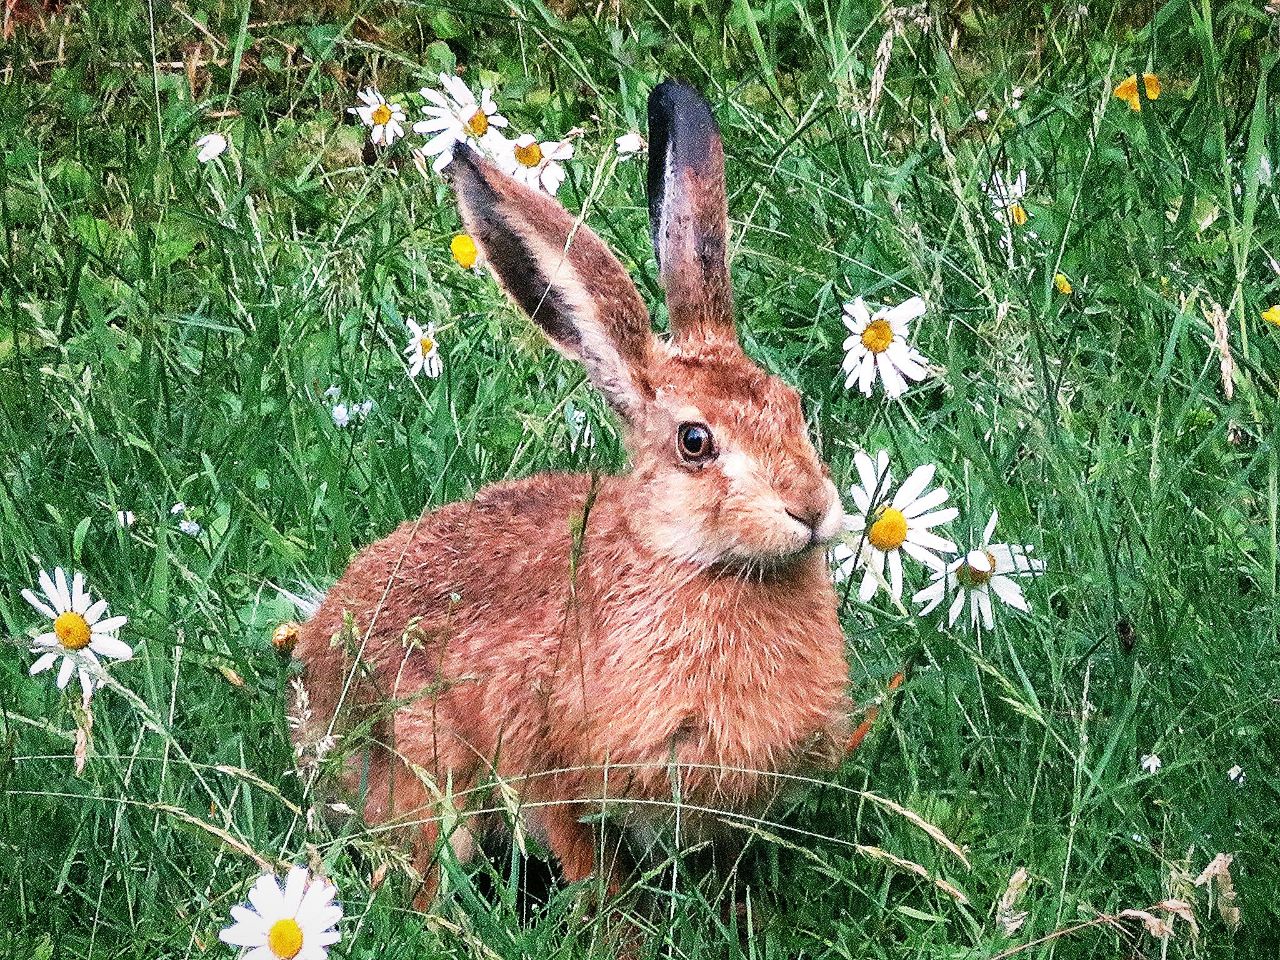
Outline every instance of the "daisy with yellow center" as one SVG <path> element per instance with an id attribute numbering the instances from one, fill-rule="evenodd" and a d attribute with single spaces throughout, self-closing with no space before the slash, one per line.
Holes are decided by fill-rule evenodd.
<path id="1" fill-rule="evenodd" d="M 929 613 L 950 596 L 951 600 L 946 620 L 947 625 L 954 626 L 962 614 L 967 601 L 969 605 L 971 627 L 993 630 L 995 622 L 992 595 L 1008 606 L 1029 613 L 1029 607 L 1016 578 L 1035 574 L 1044 570 L 1045 562 L 1026 556 L 1032 548 L 1027 546 L 991 543 L 998 518 L 994 510 L 982 535 L 981 545 L 947 564 L 945 569 L 936 571 L 930 584 L 913 597 L 913 602 L 923 605 L 920 610 L 921 615 Z"/>
<path id="2" fill-rule="evenodd" d="M 406 323 L 410 331 L 410 340 L 404 351 L 409 361 L 408 375 L 414 379 L 424 371 L 429 378 L 438 378 L 442 371 L 442 363 L 436 338 L 434 324 L 430 322 L 424 329 L 412 319 L 408 319 Z"/>
<path id="3" fill-rule="evenodd" d="M 562 163 L 574 157 L 574 148 L 568 140 L 539 142 L 531 135 L 525 134 L 508 144 L 508 149 L 495 157 L 498 163 L 503 170 L 529 186 L 552 195 L 557 193 L 566 176 Z"/>
<path id="4" fill-rule="evenodd" d="M 956 508 L 938 509 L 950 496 L 942 486 L 928 490 L 936 471 L 935 465 L 924 465 L 912 472 L 897 491 L 890 497 L 891 479 L 888 454 L 881 450 L 874 461 L 867 453 L 859 450 L 854 459 L 860 482 L 850 490 L 855 509 L 845 520 L 846 536 L 832 550 L 837 579 L 847 579 L 861 568 L 863 572 L 858 594 L 862 602 L 868 602 L 884 584 L 894 601 L 900 604 L 903 590 L 903 553 L 935 570 L 945 569 L 945 562 L 939 554 L 952 554 L 958 549 L 955 544 L 933 532 L 933 528 L 951 521 L 959 514 Z"/>
<path id="5" fill-rule="evenodd" d="M 457 234 L 450 241 L 450 253 L 455 262 L 464 269 L 473 269 L 478 272 L 483 268 L 484 260 L 482 253 L 473 238 L 467 234 Z"/>
<path id="6" fill-rule="evenodd" d="M 998 218 L 1009 224 L 1018 227 L 1024 226 L 1028 219 L 1028 214 L 1021 202 L 1027 191 L 1027 175 L 1025 170 L 1021 170 L 1012 182 L 1007 181 L 999 171 L 995 172 L 985 189 Z"/>
<path id="7" fill-rule="evenodd" d="M 39 655 L 29 671 L 32 675 L 45 671 L 61 659 L 57 680 L 58 689 L 65 689 L 73 673 L 77 673 L 86 703 L 95 689 L 95 670 L 101 668 L 100 656 L 120 660 L 131 659 L 134 650 L 116 636 L 127 621 L 125 616 L 107 617 L 107 601 L 94 601 L 85 586 L 83 574 L 74 572 L 69 586 L 64 570 L 56 567 L 52 576 L 43 570 L 38 573 L 43 597 L 28 589 L 22 590 L 22 595 L 33 608 L 51 621 L 51 630 L 36 637 L 31 651 Z"/>
<path id="8" fill-rule="evenodd" d="M 919 297 L 913 297 L 895 307 L 883 308 L 872 315 L 862 298 L 843 306 L 843 322 L 850 332 L 843 345 L 846 354 L 842 366 L 846 375 L 845 386 L 847 390 L 856 384 L 863 394 L 870 397 L 878 373 L 886 395 L 894 399 L 905 393 L 910 381 L 922 381 L 928 376 L 927 360 L 908 343 L 909 323 L 923 315 L 926 303 Z"/>
<path id="9" fill-rule="evenodd" d="M 434 157 L 432 168 L 438 174 L 451 162 L 455 148 L 462 143 L 470 143 L 492 154 L 500 153 L 505 140 L 498 130 L 508 125 L 507 119 L 498 112 L 490 88 L 483 88 L 479 101 L 460 78 L 442 72 L 439 77 L 443 92 L 430 88 L 422 88 L 421 94 L 428 103 L 421 108 L 427 118 L 413 124 L 414 133 L 430 137 L 420 149 L 423 158 Z"/>
<path id="10" fill-rule="evenodd" d="M 348 112 L 357 115 L 365 126 L 370 128 L 370 139 L 375 146 L 389 146 L 404 135 L 404 124 L 407 118 L 402 106 L 387 101 L 375 87 L 369 87 L 357 94 L 362 104 L 348 109 Z"/>
<path id="11" fill-rule="evenodd" d="M 243 960 L 326 960 L 329 947 L 341 938 L 336 927 L 343 914 L 341 906 L 335 902 L 337 888 L 324 878 L 312 877 L 304 867 L 294 867 L 288 872 L 283 891 L 274 875 L 264 874 L 258 878 L 249 892 L 249 906 L 236 906 L 231 908 L 232 924 L 220 931 L 219 938 L 227 944 L 244 948 Z"/>
<path id="12" fill-rule="evenodd" d="M 1122 81 L 1113 89 L 1113 95 L 1127 103 L 1132 111 L 1140 111 L 1142 107 L 1138 86 L 1138 78 L 1135 73 Z M 1161 91 L 1161 85 L 1157 74 L 1144 73 L 1142 77 L 1147 99 L 1153 101 L 1159 98 Z"/>

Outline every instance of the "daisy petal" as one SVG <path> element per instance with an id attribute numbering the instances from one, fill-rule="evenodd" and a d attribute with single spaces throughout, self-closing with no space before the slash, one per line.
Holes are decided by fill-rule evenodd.
<path id="1" fill-rule="evenodd" d="M 56 661 L 61 654 L 56 651 L 51 651 L 40 656 L 32 665 L 29 672 L 31 676 L 43 672 L 51 667 Z"/>
<path id="2" fill-rule="evenodd" d="M 931 483 L 936 472 L 936 466 L 932 464 L 926 464 L 915 469 L 903 483 L 894 497 L 892 503 L 893 507 L 905 513 L 906 508 L 914 505 L 917 498 Z"/>
<path id="3" fill-rule="evenodd" d="M 58 613 L 43 601 L 32 591 L 24 588 L 21 592 L 21 595 L 37 612 L 51 620 L 56 620 Z"/>
<path id="4" fill-rule="evenodd" d="M 1031 612 L 1021 588 L 1015 581 L 1003 576 L 995 576 L 989 582 L 990 588 L 1005 605 L 1024 612 Z"/>
<path id="5" fill-rule="evenodd" d="M 75 659 L 65 655 L 57 677 L 57 687 L 60 689 L 65 689 L 76 667 Z"/>
<path id="6" fill-rule="evenodd" d="M 90 648 L 100 655 L 119 660 L 127 660 L 132 658 L 133 650 L 129 645 L 115 637 L 107 635 L 99 636 L 95 635 L 90 644 Z"/>

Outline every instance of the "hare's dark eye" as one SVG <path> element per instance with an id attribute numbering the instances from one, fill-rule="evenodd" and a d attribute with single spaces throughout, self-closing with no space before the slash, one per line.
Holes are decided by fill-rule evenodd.
<path id="1" fill-rule="evenodd" d="M 683 460 L 690 464 L 701 465 L 714 458 L 716 453 L 712 433 L 706 425 L 701 423 L 683 423 L 678 427 L 677 438 L 679 453 Z"/>

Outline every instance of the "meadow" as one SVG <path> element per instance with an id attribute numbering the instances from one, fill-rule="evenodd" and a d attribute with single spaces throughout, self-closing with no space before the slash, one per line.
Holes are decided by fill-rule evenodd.
<path id="1" fill-rule="evenodd" d="M 431 915 L 413 913 L 403 854 L 296 775 L 287 722 L 295 666 L 272 645 L 275 628 L 300 616 L 293 597 L 335 581 L 355 552 L 422 510 L 471 496 L 483 485 L 548 469 L 617 472 L 626 465 L 615 422 L 578 367 L 558 357 L 487 276 L 458 264 L 450 248 L 461 224 L 446 180 L 413 159 L 418 134 L 378 147 L 352 108 L 372 85 L 414 119 L 441 73 L 489 88 L 513 131 L 574 144 L 558 196 L 615 250 L 665 324 L 648 231 L 644 155 L 620 155 L 615 138 L 644 130 L 647 91 L 670 75 L 703 89 L 725 135 L 737 319 L 750 356 L 797 387 L 841 492 L 857 484 L 856 452 L 888 451 L 896 482 L 928 463 L 960 512 L 946 534 L 965 550 L 998 510 L 997 542 L 1030 545 L 1044 572 L 1022 578 L 1028 612 L 997 604 L 994 630 L 919 609 L 929 571 L 909 559 L 901 601 L 844 580 L 841 605 L 854 699 L 883 705 L 860 750 L 758 822 L 740 825 L 741 856 L 705 874 L 705 856 L 669 836 L 618 911 L 634 917 L 644 957 L 1274 957 L 1280 938 L 1280 722 L 1280 190 L 1280 8 L 1254 0 L 1018 5 L 995 1 L 891 7 L 863 0 L 543 1 L 81 2 L 10 9 L 0 59 L 0 956 L 35 958 L 235 957 L 218 936 L 258 875 L 303 863 L 334 882 L 344 910 L 333 958 L 606 956 L 617 946 L 588 889 L 547 883 L 536 842 L 499 842 L 472 866 L 446 860 L 446 890 Z M 134 653 L 107 665 L 91 700 L 32 667 L 48 620 L 22 596 L 54 568 L 81 571 Z M 897 398 L 846 386 L 843 304 L 898 305 L 918 295 L 927 305 L 910 332 L 930 374 Z M 433 327 L 440 369 L 408 376 L 409 321 Z M 196 141 L 216 132 L 227 149 L 202 160 Z"/>

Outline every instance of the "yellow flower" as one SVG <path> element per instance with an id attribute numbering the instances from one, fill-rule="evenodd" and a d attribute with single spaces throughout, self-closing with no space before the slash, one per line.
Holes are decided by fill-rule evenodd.
<path id="1" fill-rule="evenodd" d="M 1114 96 L 1127 102 L 1132 111 L 1141 111 L 1141 102 L 1138 90 L 1138 79 L 1136 74 L 1128 77 L 1115 87 L 1113 92 Z M 1143 73 L 1143 80 L 1147 99 L 1154 101 L 1159 98 L 1161 91 L 1161 86 L 1157 75 L 1150 73 Z"/>
<path id="2" fill-rule="evenodd" d="M 1053 278 L 1053 282 L 1055 287 L 1060 294 L 1069 296 L 1073 293 L 1073 288 L 1067 276 L 1061 272 L 1056 272 Z"/>
<path id="3" fill-rule="evenodd" d="M 272 633 L 272 643 L 276 650 L 283 654 L 291 653 L 297 641 L 299 634 L 299 624 L 292 621 L 281 623 Z"/>
<path id="4" fill-rule="evenodd" d="M 1028 219 L 1028 215 L 1024 207 L 1019 202 L 1015 202 L 1010 205 L 1008 212 L 1014 225 L 1020 227 L 1025 225 Z"/>
<path id="5" fill-rule="evenodd" d="M 466 234 L 458 234 L 453 237 L 450 243 L 450 251 L 453 258 L 463 269 L 470 269 L 476 266 L 479 261 L 479 249 L 473 238 Z"/>
<path id="6" fill-rule="evenodd" d="M 1280 304 L 1276 304 L 1261 313 L 1262 319 L 1271 324 L 1280 327 Z"/>

